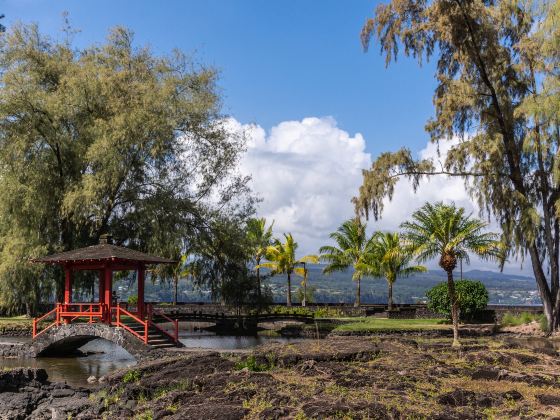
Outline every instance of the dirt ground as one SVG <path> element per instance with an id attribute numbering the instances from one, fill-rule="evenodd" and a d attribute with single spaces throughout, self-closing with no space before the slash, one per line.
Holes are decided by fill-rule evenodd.
<path id="1" fill-rule="evenodd" d="M 180 419 L 240 419 L 318 418 L 373 419 L 419 418 L 448 419 L 497 418 L 560 418 L 560 356 L 552 349 L 530 350 L 518 345 L 491 338 L 464 340 L 461 350 L 452 350 L 448 339 L 423 339 L 356 337 L 342 337 L 323 340 L 312 340 L 285 345 L 271 344 L 258 348 L 251 356 L 227 355 L 214 353 L 184 354 L 145 364 L 130 372 L 116 374 L 109 379 L 109 384 L 89 397 L 95 409 L 87 412 L 107 418 Z"/>

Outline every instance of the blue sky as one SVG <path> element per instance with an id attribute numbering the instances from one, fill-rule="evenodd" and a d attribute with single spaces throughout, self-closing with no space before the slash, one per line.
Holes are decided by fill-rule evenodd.
<path id="1" fill-rule="evenodd" d="M 239 166 L 242 171 L 253 176 L 253 189 L 263 200 L 258 210 L 259 215 L 275 221 L 275 234 L 291 232 L 299 243 L 302 255 L 317 252 L 318 248 L 329 241 L 328 236 L 346 219 L 353 216 L 351 201 L 361 183 L 361 173 L 380 152 L 395 150 L 405 145 L 421 157 L 437 157 L 435 145 L 429 145 L 424 125 L 433 112 L 432 96 L 435 85 L 433 62 L 420 68 L 414 60 L 401 57 L 387 69 L 376 45 L 367 54 L 362 49 L 359 36 L 363 24 L 377 6 L 375 0 L 184 0 L 180 1 L 82 0 L 0 0 L 0 12 L 6 15 L 3 23 L 8 27 L 17 21 L 38 23 L 43 32 L 62 39 L 63 12 L 68 12 L 72 25 L 79 31 L 74 42 L 81 47 L 103 42 L 110 28 L 120 24 L 135 31 L 137 45 L 149 45 L 156 54 L 168 54 L 175 48 L 193 54 L 198 62 L 216 67 L 220 72 L 219 86 L 224 98 L 224 112 L 233 118 L 232 126 L 249 131 L 250 140 L 247 154 Z M 383 221 L 370 222 L 370 229 L 395 230 L 412 212 L 426 201 L 451 200 L 475 213 L 478 208 L 467 195 L 461 180 L 440 178 L 422 186 L 418 194 L 413 194 L 407 182 L 398 184 L 394 200 L 386 205 Z M 474 260 L 471 268 L 496 269 L 494 264 Z M 506 266 L 506 271 L 519 272 L 519 262 Z"/>
<path id="2" fill-rule="evenodd" d="M 359 36 L 362 25 L 377 3 L 371 0 L 293 0 L 281 1 L 221 0 L 188 1 L 22 0 L 0 1 L 0 12 L 6 14 L 5 22 L 8 26 L 15 21 L 36 22 L 47 33 L 57 36 L 62 25 L 62 13 L 68 10 L 72 25 L 81 30 L 75 41 L 80 45 L 103 42 L 108 30 L 115 25 L 124 25 L 134 30 L 138 44 L 149 44 L 157 53 L 166 53 L 175 48 L 196 53 L 197 60 L 220 69 L 225 112 L 243 123 L 256 123 L 267 129 L 282 121 L 314 116 L 332 116 L 340 127 L 352 134 L 359 132 L 365 136 L 367 150 L 375 155 L 384 150 L 393 150 L 404 144 L 417 151 L 425 145 L 428 138 L 423 129 L 425 122 L 432 113 L 433 72 L 430 66 L 419 68 L 413 60 L 401 59 L 387 70 L 376 46 L 367 55 L 362 49 Z"/>

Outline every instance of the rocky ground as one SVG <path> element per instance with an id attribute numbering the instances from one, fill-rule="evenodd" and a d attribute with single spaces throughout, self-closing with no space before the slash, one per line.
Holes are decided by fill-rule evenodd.
<path id="1" fill-rule="evenodd" d="M 449 338 L 408 338 L 341 337 L 322 340 L 310 340 L 287 345 L 269 344 L 258 349 L 251 355 L 228 355 L 213 353 L 178 353 L 138 365 L 134 370 L 114 373 L 104 385 L 92 390 L 70 388 L 64 385 L 49 383 L 43 371 L 13 371 L 0 374 L 0 418 L 109 418 L 169 419 L 308 418 L 355 418 L 384 419 L 407 418 L 459 419 L 468 418 L 560 418 L 560 356 L 554 349 L 530 350 L 519 345 L 494 338 L 467 339 L 460 350 L 451 350 Z"/>

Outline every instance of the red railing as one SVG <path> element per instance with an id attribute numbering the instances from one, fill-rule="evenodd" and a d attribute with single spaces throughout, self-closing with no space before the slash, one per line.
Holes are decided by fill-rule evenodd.
<path id="1" fill-rule="evenodd" d="M 52 310 L 48 312 L 42 316 L 38 318 L 33 319 L 32 332 L 32 337 L 34 338 L 41 334 L 49 329 L 54 326 L 59 325 L 60 321 L 58 309 L 58 303 L 57 306 Z M 37 329 L 39 323 L 47 318 L 52 315 L 55 315 L 55 321 L 45 327 L 39 331 Z"/>
<path id="2" fill-rule="evenodd" d="M 149 321 L 144 321 L 136 316 L 130 312 L 119 306 L 116 306 L 116 326 L 123 328 L 141 340 L 146 344 L 148 344 L 149 332 L 148 334 L 149 326 Z M 123 322 L 122 317 L 123 315 L 130 318 L 138 323 L 144 327 L 143 331 L 143 335 L 132 329 L 130 326 Z"/>
<path id="3" fill-rule="evenodd" d="M 173 319 L 169 317 L 162 311 L 154 312 L 153 306 L 150 304 L 147 305 L 148 318 L 148 322 L 154 327 L 158 330 L 166 335 L 176 343 L 178 343 L 179 339 L 178 334 L 179 329 L 178 324 L 178 319 Z M 160 326 L 153 322 L 153 315 L 157 315 L 157 316 L 161 317 L 173 325 L 173 333 L 170 333 Z"/>
<path id="4" fill-rule="evenodd" d="M 89 323 L 93 323 L 95 319 L 101 322 L 104 318 L 105 312 L 105 305 L 98 303 L 69 303 L 67 304 L 59 304 L 59 318 L 65 319 L 69 318 L 69 322 L 72 322 L 77 319 L 82 318 L 89 318 Z"/>
<path id="5" fill-rule="evenodd" d="M 81 318 L 87 318 L 89 323 L 93 323 L 95 321 L 103 321 L 106 310 L 105 305 L 97 303 L 73 303 L 65 304 L 57 303 L 54 309 L 40 317 L 34 319 L 32 337 L 34 338 L 41 334 L 47 330 L 62 323 L 69 323 Z M 39 323 L 52 315 L 55 315 L 55 321 L 40 330 L 38 330 Z"/>
<path id="6" fill-rule="evenodd" d="M 179 341 L 178 332 L 178 319 L 173 320 L 160 310 L 154 314 L 173 325 L 173 331 L 170 333 L 160 325 L 155 323 L 152 318 L 154 313 L 152 305 L 147 305 L 148 315 L 146 320 L 141 319 L 137 314 L 129 311 L 120 305 L 113 308 L 113 313 L 109 314 L 106 304 L 94 303 L 72 303 L 64 304 L 58 303 L 53 310 L 40 317 L 33 320 L 33 330 L 32 334 L 34 338 L 53 327 L 65 323 L 70 323 L 80 318 L 87 318 L 89 323 L 105 321 L 109 323 L 114 321 L 116 326 L 124 329 L 132 334 L 146 344 L 149 344 L 149 328 L 153 327 L 176 343 Z M 40 322 L 54 315 L 54 321 L 38 331 Z M 140 332 L 137 328 L 131 328 L 135 323 L 142 327 Z"/>

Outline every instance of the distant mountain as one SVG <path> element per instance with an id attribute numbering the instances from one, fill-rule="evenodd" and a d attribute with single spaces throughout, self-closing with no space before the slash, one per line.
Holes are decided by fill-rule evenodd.
<path id="1" fill-rule="evenodd" d="M 471 270 L 463 273 L 463 278 L 481 281 L 489 291 L 490 303 L 501 304 L 539 304 L 540 300 L 534 279 L 530 277 L 478 270 Z M 349 303 L 354 301 L 355 291 L 355 285 L 351 278 L 352 270 L 332 274 L 327 276 L 322 274 L 322 265 L 309 266 L 308 284 L 315 288 L 314 298 L 318 302 L 332 302 Z M 394 298 L 397 303 L 413 303 L 425 301 L 425 294 L 427 290 L 439 283 L 447 281 L 447 277 L 443 270 L 429 270 L 428 272 L 416 274 L 407 278 L 398 279 L 393 290 Z M 362 280 L 362 303 L 385 303 L 387 299 L 387 288 L 385 279 L 375 279 L 367 278 Z M 285 298 L 286 288 L 286 276 L 278 276 L 267 279 L 266 283 L 269 284 L 274 293 L 275 299 L 282 302 Z M 296 290 L 302 278 L 294 277 L 292 284 L 293 289 Z M 455 278 L 459 279 L 460 273 L 455 273 Z"/>
<path id="2" fill-rule="evenodd" d="M 540 304 L 540 300 L 534 279 L 526 276 L 479 270 L 471 270 L 463 273 L 463 278 L 481 281 L 489 291 L 490 303 L 499 304 Z M 314 288 L 314 298 L 315 302 L 352 303 L 355 297 L 355 283 L 351 280 L 352 270 L 326 275 L 322 274 L 323 265 L 309 265 L 308 286 Z M 427 290 L 439 283 L 447 281 L 446 274 L 441 270 L 429 270 L 428 272 L 416 274 L 408 278 L 398 279 L 393 290 L 395 303 L 413 303 L 425 301 L 425 294 Z M 387 287 L 385 279 L 377 279 L 365 278 L 362 282 L 362 303 L 385 303 L 387 299 Z M 190 281 L 182 280 L 179 285 L 179 301 L 210 301 L 210 291 L 193 287 Z M 173 292 L 172 285 L 147 282 L 146 287 L 146 301 L 171 301 Z M 278 275 L 271 277 L 266 277 L 263 282 L 273 293 L 275 301 L 284 303 L 286 294 L 286 275 Z M 116 286 L 121 299 L 125 300 L 128 295 L 135 292 L 135 288 L 131 290 L 129 282 L 118 282 Z M 297 295 L 296 291 L 300 286 L 301 278 L 293 275 L 292 280 L 293 299 Z M 457 271 L 454 278 L 459 279 L 460 275 Z"/>
<path id="3" fill-rule="evenodd" d="M 493 279 L 500 280 L 504 279 L 509 280 L 515 280 L 526 281 L 528 280 L 533 282 L 536 280 L 532 277 L 520 275 L 505 274 L 498 272 L 487 271 L 481 270 L 468 270 L 470 271 L 464 272 L 464 276 L 468 276 L 468 278 L 487 279 Z"/>

